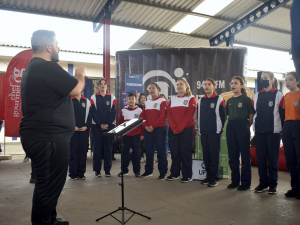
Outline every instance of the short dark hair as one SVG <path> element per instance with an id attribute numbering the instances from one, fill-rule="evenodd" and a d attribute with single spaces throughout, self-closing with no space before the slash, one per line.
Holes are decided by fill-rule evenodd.
<path id="1" fill-rule="evenodd" d="M 136 94 L 131 92 L 129 94 L 128 92 L 127 98 L 134 96 L 136 99 Z"/>
<path id="2" fill-rule="evenodd" d="M 53 44 L 55 35 L 55 32 L 46 30 L 37 30 L 32 34 L 31 41 L 32 48 L 33 54 L 38 53 L 40 53 L 44 51 L 44 47 L 48 44 Z"/>

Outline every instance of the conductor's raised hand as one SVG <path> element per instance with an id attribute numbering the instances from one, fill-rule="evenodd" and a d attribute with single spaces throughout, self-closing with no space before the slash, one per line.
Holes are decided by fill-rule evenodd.
<path id="1" fill-rule="evenodd" d="M 78 78 L 84 78 L 85 76 L 85 74 L 86 66 L 81 66 L 75 69 L 75 77 Z"/>

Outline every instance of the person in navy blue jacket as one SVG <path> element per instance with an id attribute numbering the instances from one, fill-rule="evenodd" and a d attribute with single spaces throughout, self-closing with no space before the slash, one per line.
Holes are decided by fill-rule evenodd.
<path id="1" fill-rule="evenodd" d="M 277 90 L 273 85 L 274 81 L 274 74 L 270 72 L 263 72 L 261 76 L 261 82 L 263 89 L 254 95 L 253 100 L 254 103 L 253 108 L 254 112 L 253 125 L 253 129 L 255 132 L 255 140 L 259 177 L 259 185 L 253 190 L 257 193 L 261 193 L 269 187 L 268 194 L 277 194 L 277 189 L 276 191 L 278 176 L 278 163 L 280 143 L 280 135 L 284 118 L 284 112 L 280 114 L 281 111 L 279 107 L 283 94 Z"/>
<path id="2" fill-rule="evenodd" d="M 199 99 L 198 104 L 198 132 L 201 137 L 201 141 L 203 152 L 203 157 L 206 170 L 207 174 L 205 179 L 200 183 L 209 187 L 214 187 L 218 185 L 219 177 L 219 160 L 221 144 L 221 136 L 226 119 L 226 114 L 225 103 L 222 97 L 218 96 L 215 91 L 216 87 L 216 83 L 214 79 L 208 78 L 205 80 L 204 87 L 205 93 L 204 97 Z"/>
<path id="3" fill-rule="evenodd" d="M 75 119 L 75 132 L 71 139 L 70 145 L 69 164 L 69 176 L 71 180 L 81 179 L 85 179 L 84 175 L 86 171 L 86 162 L 88 143 L 89 135 L 89 131 L 92 125 L 92 112 L 90 109 L 90 101 L 82 95 L 84 94 L 82 93 L 75 97 L 72 97 L 72 101 L 74 109 Z"/>
<path id="4" fill-rule="evenodd" d="M 101 177 L 102 157 L 102 145 L 104 149 L 104 169 L 106 178 L 111 176 L 110 172 L 112 164 L 112 160 L 113 136 L 107 136 L 102 133 L 108 132 L 115 127 L 115 119 L 117 107 L 116 106 L 116 98 L 107 91 L 107 87 L 108 87 L 106 79 L 101 78 L 98 83 L 99 92 L 91 96 L 92 119 L 93 151 L 93 169 L 95 172 L 95 176 Z"/>

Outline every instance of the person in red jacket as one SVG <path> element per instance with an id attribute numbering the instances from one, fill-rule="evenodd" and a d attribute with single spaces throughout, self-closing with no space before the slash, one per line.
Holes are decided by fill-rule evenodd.
<path id="1" fill-rule="evenodd" d="M 167 156 L 165 148 L 166 129 L 167 105 L 167 101 L 161 96 L 159 96 L 160 87 L 155 83 L 151 83 L 149 86 L 149 92 L 152 98 L 146 101 L 141 115 L 142 119 L 147 121 L 143 124 L 144 132 L 144 139 L 146 151 L 146 158 L 145 173 L 141 175 L 142 178 L 152 176 L 153 171 L 154 155 L 154 144 L 156 145 L 157 149 L 158 169 L 160 173 L 158 180 L 164 180 L 166 177 L 168 166 Z"/>
<path id="2" fill-rule="evenodd" d="M 133 152 L 132 151 L 133 159 L 132 157 L 133 170 L 135 174 L 136 177 L 140 177 L 140 149 L 141 139 L 143 139 L 143 135 L 141 138 L 142 127 L 141 126 L 136 128 L 128 133 L 123 137 L 123 163 L 122 172 L 118 174 L 119 177 L 128 175 L 128 168 L 130 160 L 130 148 L 132 148 Z M 128 121 L 135 118 L 139 118 L 142 111 L 142 109 L 137 105 L 135 105 L 136 101 L 136 95 L 133 93 L 129 93 L 127 97 L 127 100 L 128 106 L 125 106 L 121 111 L 117 125 L 118 126 L 124 122 Z"/>
<path id="3" fill-rule="evenodd" d="M 171 168 L 171 174 L 167 178 L 167 180 L 171 181 L 179 178 L 180 174 L 180 170 L 182 170 L 182 176 L 181 182 L 185 183 L 192 181 L 192 146 L 195 122 L 194 121 L 194 115 L 196 111 L 197 107 L 197 103 L 196 99 L 192 94 L 189 83 L 187 82 L 185 78 L 180 78 L 177 82 L 177 90 L 179 93 L 179 95 L 172 98 L 169 103 L 167 113 L 167 117 L 169 124 L 170 128 L 168 133 L 169 137 L 169 147 L 170 147 L 172 163 Z"/>

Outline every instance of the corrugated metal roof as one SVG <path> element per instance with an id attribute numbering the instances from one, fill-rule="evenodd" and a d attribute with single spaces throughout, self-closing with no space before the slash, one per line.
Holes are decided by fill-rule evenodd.
<path id="1" fill-rule="evenodd" d="M 288 7 L 280 8 L 271 13 L 260 20 L 255 25 L 261 26 L 259 29 L 257 26 L 252 26 L 235 35 L 235 43 L 279 50 L 284 51 L 290 51 L 291 47 L 290 33 L 291 29 L 290 24 L 290 11 Z M 144 45 L 153 45 L 159 47 L 188 47 L 209 46 L 209 41 L 201 38 L 185 37 L 187 36 L 177 37 L 179 36 L 165 33 L 160 33 L 154 36 L 152 32 L 147 32 L 130 48 L 133 49 L 137 47 L 140 48 Z M 216 15 L 222 18 L 229 19 L 233 21 L 236 21 L 255 9 L 264 3 L 263 1 L 251 1 L 249 0 L 245 1 L 235 0 Z M 209 38 L 213 37 L 231 25 L 233 23 L 214 19 L 209 19 L 208 21 L 191 33 L 191 34 Z M 292 1 L 290 1 L 287 6 L 291 5 Z M 277 31 L 270 31 L 273 29 Z M 265 27 L 265 29 L 261 28 L 261 27 Z"/>
<path id="2" fill-rule="evenodd" d="M 170 29 L 179 21 L 185 17 L 184 14 L 166 10 L 147 6 L 130 3 L 125 1 L 120 4 L 117 9 L 112 16 L 112 20 L 115 22 L 119 22 L 131 24 L 136 24 L 155 28 L 166 29 Z M 183 9 L 191 11 L 199 5 L 203 1 L 185 0 L 186 1 L 178 0 L 164 0 L 162 1 L 153 1 L 153 2 L 167 5 L 170 7 L 174 7 Z"/>
<path id="3" fill-rule="evenodd" d="M 74 19 L 78 19 L 82 20 L 93 21 L 94 19 L 99 13 L 107 1 L 108 0 L 47 0 L 0 0 L 0 9 L 27 12 L 48 15 L 73 18 Z"/>
<path id="4" fill-rule="evenodd" d="M 204 1 L 186 0 L 123 0 L 112 15 L 112 24 L 151 30 L 151 32 L 146 32 L 144 36 L 137 41 L 132 47 L 141 47 L 140 43 L 145 44 L 149 43 L 158 46 L 183 47 L 209 46 L 208 39 L 213 37 L 232 24 L 228 20 L 235 21 L 239 19 L 264 3 L 266 0 L 235 0 L 216 15 L 219 19 L 210 19 L 191 34 L 201 36 L 201 38 L 197 38 L 189 36 L 180 36 L 176 33 L 171 34 L 167 32 L 176 24 L 187 15 L 187 11 L 191 12 Z M 0 0 L 0 9 L 4 9 L 70 18 L 88 21 L 93 21 L 99 13 L 108 0 L 13 0 Z M 255 25 L 266 28 L 258 28 L 254 26 L 246 29 L 235 36 L 236 43 L 246 43 L 253 46 L 257 46 L 286 51 L 290 51 L 291 46 L 290 41 L 290 12 L 289 8 L 292 2 L 291 0 L 286 6 L 276 10 L 257 22 Z M 220 18 L 227 20 L 223 21 Z M 178 12 L 180 10 L 185 12 Z M 271 31 L 272 29 L 277 31 Z M 160 32 L 154 32 L 155 30 Z"/>
<path id="5" fill-rule="evenodd" d="M 60 49 L 61 52 L 65 52 L 80 53 L 85 54 L 98 55 L 102 55 L 102 54 L 90 52 L 77 51 L 73 51 L 69 50 Z M 0 48 L 1 46 L 6 47 L 11 47 L 22 48 L 26 48 L 31 49 L 31 47 L 29 46 L 16 45 L 8 44 L 1 44 L 0 42 Z"/>

